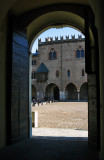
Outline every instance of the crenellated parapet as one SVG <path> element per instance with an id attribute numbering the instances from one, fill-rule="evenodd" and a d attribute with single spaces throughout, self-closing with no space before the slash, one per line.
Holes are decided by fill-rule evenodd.
<path id="1" fill-rule="evenodd" d="M 79 35 L 78 33 L 78 39 L 81 40 L 82 39 L 82 35 Z"/>
<path id="2" fill-rule="evenodd" d="M 75 34 L 73 35 L 71 35 L 71 39 L 74 40 L 75 40 Z"/>
<path id="3" fill-rule="evenodd" d="M 75 34 L 70 36 L 72 37 L 70 38 L 69 39 L 69 35 L 64 38 L 63 36 L 60 36 L 60 40 L 57 35 L 54 40 L 53 37 L 49 37 L 45 38 L 45 42 L 42 42 L 40 37 L 40 39 L 38 39 L 38 44 L 40 45 L 45 44 L 56 43 L 60 42 L 58 43 L 63 42 L 76 41 L 80 41 L 85 39 L 81 37 L 83 36 L 82 35 L 78 35 L 77 39 L 75 36 Z"/>
<path id="4" fill-rule="evenodd" d="M 38 40 L 38 44 L 42 43 L 41 42 L 41 38 L 39 39 Z"/>
<path id="5" fill-rule="evenodd" d="M 55 41 L 58 41 L 58 37 L 59 36 L 55 37 Z"/>
<path id="6" fill-rule="evenodd" d="M 66 37 L 66 41 L 70 40 L 69 39 L 69 35 L 67 36 Z"/>
<path id="7" fill-rule="evenodd" d="M 63 36 L 60 36 L 60 40 L 63 41 L 64 40 Z"/>

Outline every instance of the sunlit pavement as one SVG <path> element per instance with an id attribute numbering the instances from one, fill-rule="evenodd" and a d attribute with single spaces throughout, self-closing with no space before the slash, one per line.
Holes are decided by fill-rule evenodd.
<path id="1" fill-rule="evenodd" d="M 57 137 L 61 138 L 59 137 L 64 138 L 65 137 L 70 138 L 74 137 L 75 138 L 79 138 L 79 136 L 81 140 L 82 137 L 85 138 L 86 141 L 88 138 L 88 131 L 84 130 L 70 129 L 55 128 L 32 128 L 32 135 L 34 138 L 36 137 L 40 138 L 38 137 L 42 138 L 51 137 L 55 138 L 55 137 L 59 138 Z"/>

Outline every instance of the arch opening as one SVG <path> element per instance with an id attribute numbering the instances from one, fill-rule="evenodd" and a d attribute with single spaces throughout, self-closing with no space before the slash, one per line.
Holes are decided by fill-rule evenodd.
<path id="1" fill-rule="evenodd" d="M 44 27 L 43 26 L 41 26 L 41 29 L 39 29 L 39 32 L 40 30 L 47 26 L 45 23 Z M 31 39 L 33 38 L 31 36 L 30 34 L 29 41 L 31 43 Z M 92 69 L 92 72 L 95 71 Z M 73 24 L 74 25 L 72 22 L 70 24 Z M 36 32 L 37 35 L 38 31 Z M 66 21 L 65 21 L 65 24 L 66 24 Z M 64 24 L 64 22 L 61 23 Z M 49 23 L 49 24 L 52 24 L 52 23 Z M 92 22 L 93 23 L 93 22 Z M 36 23 L 35 23 L 36 24 Z M 54 23 L 55 24 L 55 23 Z M 69 24 L 69 23 L 68 23 Z M 77 26 L 77 25 L 76 26 Z M 83 27 L 82 27 L 83 28 Z M 34 33 L 35 33 L 35 32 Z M 24 88 L 25 88 L 25 87 Z"/>
<path id="2" fill-rule="evenodd" d="M 51 28 L 57 28 L 72 27 L 77 30 L 83 33 L 84 35 L 84 19 L 80 16 L 71 12 L 63 11 L 55 11 L 51 12 L 44 14 L 31 22 L 28 26 L 27 29 L 27 34 L 30 46 L 30 50 L 32 53 L 32 48 L 33 44 L 37 37 L 39 37 L 40 34 L 47 30 Z M 47 21 L 42 22 L 45 18 Z M 53 18 L 54 16 L 54 20 Z"/>
<path id="3" fill-rule="evenodd" d="M 60 26 L 61 23 L 61 25 L 65 24 L 66 26 L 66 24 L 71 25 L 77 28 L 79 28 L 84 34 L 84 30 L 86 32 L 87 38 L 86 37 L 88 44 L 86 45 L 87 51 L 87 56 L 84 55 L 83 49 L 81 52 L 81 56 L 77 56 L 80 58 L 83 58 L 85 56 L 86 58 L 86 66 L 85 70 L 87 73 L 91 73 L 95 71 L 95 61 L 92 62 L 92 65 L 91 62 L 91 54 L 89 59 L 88 55 L 90 54 L 89 48 L 92 47 L 92 49 L 95 44 L 94 37 L 91 29 L 88 25 L 87 27 L 87 21 L 88 23 L 87 19 L 85 20 L 86 17 L 83 17 L 83 18 L 79 16 L 77 17 L 77 14 L 75 15 L 72 13 L 69 14 L 71 15 L 71 14 L 75 16 L 71 16 L 71 18 L 73 17 L 73 18 L 73 22 L 69 17 L 70 17 L 70 16 L 65 16 L 69 18 L 67 21 L 67 19 L 64 19 L 64 22 L 62 18 L 63 16 L 61 17 L 60 15 L 61 19 L 58 16 L 59 20 L 58 18 L 59 21 L 57 21 Z M 48 25 L 48 27 L 53 25 L 57 25 L 57 24 L 53 19 L 51 23 L 50 21 L 48 24 L 43 25 L 43 27 L 39 30 L 37 31 L 40 31 L 36 33 L 38 33 L 43 29 L 47 27 Z M 30 43 L 31 44 L 32 44 L 31 41 L 32 43 L 31 39 L 32 40 L 34 39 L 30 36 L 31 37 Z M 93 53 L 93 58 L 94 58 L 93 60 L 95 59 L 94 55 L 95 56 Z M 74 101 L 76 99 L 77 99 L 75 95 Z M 76 89 L 73 91 L 77 92 Z M 80 97 L 79 94 L 78 92 L 78 97 Z M 59 12 L 59 11 L 57 12 L 61 15 Z M 79 21 L 77 18 L 79 17 Z M 86 24 L 84 23 L 86 20 Z M 56 17 L 55 21 L 57 19 Z M 91 40 L 91 44 L 90 42 Z M 77 23 L 78 22 L 80 23 Z M 90 28 L 87 28 L 88 27 Z M 62 94 L 63 96 L 63 93 Z M 97 127 L 97 124 L 96 125 Z M 91 131 L 92 133 L 92 130 Z"/>
<path id="4" fill-rule="evenodd" d="M 61 47 L 60 51 L 54 46 L 54 41 L 58 44 L 58 39 L 56 38 L 55 37 L 55 41 L 50 37 L 47 37 L 43 43 L 39 38 L 39 46 L 38 50 L 39 54 L 39 59 L 44 62 L 46 66 L 47 66 L 49 71 L 48 74 L 49 75 L 48 80 L 45 84 L 41 83 L 41 89 L 43 84 L 45 87 L 47 82 L 48 83 L 53 82 L 46 87 L 45 94 L 45 98 L 46 102 L 48 100 L 54 99 L 54 102 L 61 101 L 63 101 L 64 102 L 60 102 L 63 104 L 63 108 L 62 108 L 60 103 L 60 108 L 58 107 L 57 108 L 55 103 L 51 106 L 50 104 L 50 109 L 55 116 L 58 109 L 59 116 L 62 112 L 61 113 L 62 110 L 66 111 L 69 107 L 71 109 L 68 112 L 72 112 L 72 108 L 74 109 L 76 107 L 74 106 L 71 108 L 69 103 L 71 102 L 74 104 L 73 102 L 75 102 L 79 100 L 79 93 L 74 83 L 70 83 L 70 81 L 73 82 L 77 81 L 77 79 L 79 76 L 80 74 L 80 78 L 82 78 L 82 71 L 79 66 L 78 73 L 72 69 L 77 69 L 78 67 L 78 63 L 77 61 L 83 62 L 84 64 L 85 57 L 81 54 L 80 58 L 77 58 L 76 55 L 76 51 L 79 46 L 80 48 L 80 44 L 76 45 L 77 46 L 73 49 L 71 48 L 72 53 L 71 57 L 66 53 L 70 53 L 69 51 L 69 47 L 66 47 L 63 45 L 58 46 L 58 48 Z M 54 128 L 58 128 L 64 127 L 61 123 L 61 121 L 55 126 L 51 120 L 50 124 L 45 124 L 41 127 L 46 126 L 44 127 L 49 126 Z M 55 59 L 49 58 L 50 48 L 51 50 L 54 48 L 57 54 L 57 59 Z M 88 118 L 87 116 L 83 118 L 86 118 L 85 122 L 85 125 L 83 125 L 83 129 L 86 129 L 86 134 L 87 132 L 88 127 L 87 124 L 88 124 L 87 119 Z M 79 106 L 80 108 L 80 110 L 77 106 L 76 108 L 82 112 L 87 115 L 87 112 L 84 113 L 84 109 L 88 107 L 86 104 L 83 108 Z M 66 119 L 66 128 L 68 128 L 68 127 L 72 129 L 75 124 L 75 122 L 73 126 L 70 125 L 68 126 L 68 123 Z M 75 127 L 79 129 L 81 128 L 82 130 L 82 126 L 80 126 L 81 122 L 77 123 Z M 71 38 L 71 43 L 75 44 L 74 43 L 75 41 L 75 36 L 72 36 Z M 66 45 L 70 40 L 67 36 L 65 40 L 66 42 L 67 39 Z M 74 118 L 76 119 L 78 118 L 78 114 L 77 117 L 75 112 L 75 115 L 73 110 Z M 78 38 L 79 43 L 81 41 L 81 37 L 79 35 L 78 37 L 79 39 Z M 74 60 L 74 66 L 72 63 L 72 56 Z M 63 37 L 61 40 L 61 44 L 64 41 Z M 65 89 L 65 92 L 64 90 L 65 84 L 68 84 Z M 50 119 L 52 119 L 53 114 L 51 115 L 50 113 Z M 65 118 L 70 115 L 70 119 L 71 117 L 72 116 L 68 113 L 68 114 Z M 47 119 L 48 113 L 44 119 L 46 119 Z M 64 56 L 63 57 L 59 55 L 61 55 L 61 52 Z M 58 73 L 59 71 L 60 75 L 58 76 L 57 77 Z M 47 109 L 47 106 L 49 111 L 49 109 L 48 104 L 46 107 Z M 63 70 L 62 64 L 63 63 L 64 68 Z M 84 77 L 83 75 L 83 79 L 80 79 L 83 81 Z M 56 122 L 53 120 L 55 124 L 57 121 L 56 119 Z M 63 47 L 65 49 L 61 50 Z M 56 116 L 57 117 L 60 119 L 60 117 Z M 65 103 L 68 102 L 67 105 Z M 55 108 L 55 110 L 51 110 Z M 71 64 L 70 65 L 70 66 L 67 65 Z M 60 80 L 59 81 L 59 82 L 56 81 Z M 57 83 L 58 85 L 58 86 L 56 85 Z M 68 107 L 66 108 L 65 108 L 66 106 Z M 40 121 L 43 121 L 43 118 L 42 120 Z M 83 47 L 84 48 L 85 50 L 85 47 Z M 56 65 L 58 64 L 59 66 Z M 66 69 L 65 67 L 66 64 Z M 43 125 L 43 122 L 41 122 L 42 123 Z M 84 46 L 84 42 L 83 45 Z M 65 58 L 65 62 L 64 60 Z M 70 60 L 70 64 L 69 62 Z M 61 67 L 60 65 L 61 63 Z M 74 80 L 73 78 L 74 76 Z M 58 102 L 57 106 L 59 102 Z"/>
<path id="5" fill-rule="evenodd" d="M 70 20 L 69 21 L 65 20 L 65 23 L 63 21 L 61 21 L 62 19 L 61 19 L 58 21 L 58 24 L 60 24 L 60 22 L 61 22 L 61 24 L 68 24 L 68 25 L 70 24 L 79 28 L 82 28 L 80 30 L 84 30 L 84 25 L 81 24 L 82 26 L 80 27 L 80 25 L 77 24 L 75 25 L 75 23 L 73 22 L 72 21 L 70 22 Z M 46 28 L 47 24 L 43 24 L 43 26 L 41 26 L 41 28 L 39 28 L 39 30 L 36 31 L 34 28 L 34 32 L 37 35 L 37 33 L 39 33 L 38 31 L 41 31 L 43 28 Z M 27 29 L 29 34 L 28 34 L 28 39 L 30 44 L 31 43 L 32 37 L 31 34 L 28 29 L 31 29 L 29 28 Z M 48 26 L 52 26 L 53 24 L 56 24 L 56 22 L 54 21 L 52 19 L 53 23 L 51 23 L 49 21 Z M 83 24 L 84 24 L 84 21 L 83 21 Z M 27 26 L 30 27 L 30 26 Z M 50 18 L 51 19 L 51 18 Z M 36 23 L 35 23 L 36 24 Z M 38 23 L 37 23 L 38 24 Z M 38 25 L 37 26 L 38 26 Z M 78 26 L 79 26 L 79 27 Z"/>
<path id="6" fill-rule="evenodd" d="M 59 100 L 59 88 L 56 84 L 52 83 L 48 85 L 47 86 L 45 92 L 45 99 L 48 99 L 53 100 L 51 99 L 55 100 Z"/>
<path id="7" fill-rule="evenodd" d="M 83 100 L 88 100 L 88 83 L 86 82 L 82 84 L 80 88 L 80 99 Z"/>
<path id="8" fill-rule="evenodd" d="M 73 83 L 69 83 L 66 87 L 65 89 L 66 99 L 67 100 L 78 100 L 77 88 L 76 87 Z"/>
<path id="9" fill-rule="evenodd" d="M 60 88 L 56 87 L 54 89 L 54 100 L 59 100 L 59 89 Z"/>

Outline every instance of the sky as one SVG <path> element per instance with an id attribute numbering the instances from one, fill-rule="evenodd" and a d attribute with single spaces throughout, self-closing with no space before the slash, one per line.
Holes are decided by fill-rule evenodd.
<path id="1" fill-rule="evenodd" d="M 82 35 L 82 38 L 84 38 L 84 35 L 80 32 L 79 31 L 69 27 L 65 27 L 63 28 L 52 28 L 47 30 L 40 35 L 35 41 L 32 47 L 32 53 L 35 53 L 36 51 L 37 48 L 38 50 L 38 39 L 42 38 L 41 39 L 41 42 L 45 42 L 45 38 L 49 37 L 53 37 L 53 41 L 54 40 L 56 39 L 54 38 L 58 36 L 59 41 L 60 40 L 60 36 L 63 36 L 65 40 L 66 36 L 70 35 L 69 36 L 69 39 L 71 39 L 71 35 L 74 35 L 75 33 L 75 38 L 78 38 L 78 35 Z"/>

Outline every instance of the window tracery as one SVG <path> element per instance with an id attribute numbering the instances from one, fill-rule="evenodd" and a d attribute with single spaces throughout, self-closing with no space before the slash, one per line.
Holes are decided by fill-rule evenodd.
<path id="1" fill-rule="evenodd" d="M 57 55 L 55 50 L 52 48 L 51 49 L 49 53 L 49 60 L 53 60 L 57 59 Z"/>
<path id="2" fill-rule="evenodd" d="M 32 79 L 35 79 L 36 77 L 36 75 L 34 71 L 32 73 Z"/>
<path id="3" fill-rule="evenodd" d="M 37 61 L 36 63 L 36 60 L 32 60 L 32 65 L 36 65 Z"/>
<path id="4" fill-rule="evenodd" d="M 85 56 L 85 52 L 83 48 L 82 49 L 80 45 L 79 47 L 76 51 L 76 58 L 84 58 Z"/>
<path id="5" fill-rule="evenodd" d="M 70 70 L 67 71 L 67 76 L 70 77 Z"/>

